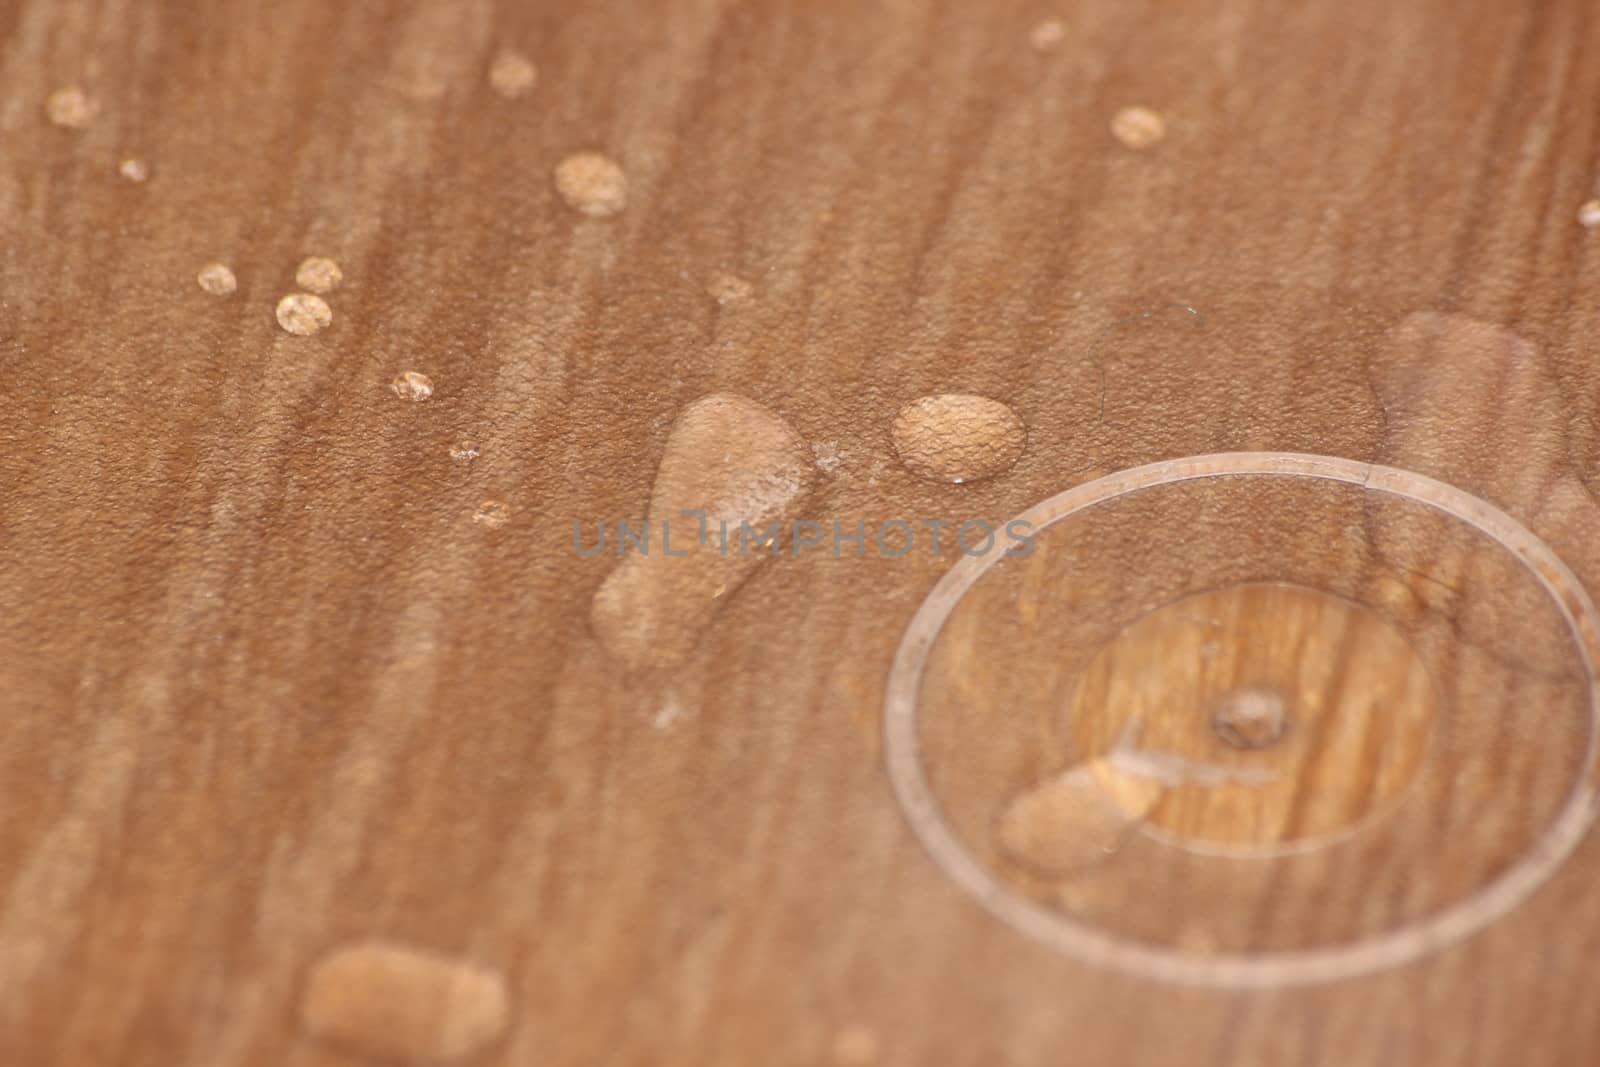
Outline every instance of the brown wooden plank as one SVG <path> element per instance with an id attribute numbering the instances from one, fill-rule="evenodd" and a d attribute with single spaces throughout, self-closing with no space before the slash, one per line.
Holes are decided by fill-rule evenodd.
<path id="1" fill-rule="evenodd" d="M 1422 472 L 1504 509 L 1600 590 L 1600 364 L 1593 355 L 1600 235 L 1578 221 L 1597 189 L 1596 16 L 1592 3 L 1002 3 L 469 0 L 351 4 L 7 0 L 0 7 L 0 1063 L 330 1067 L 413 1055 L 498 1064 L 1580 1064 L 1600 1055 L 1600 1020 L 1585 985 L 1600 941 L 1593 834 L 1516 908 L 1416 959 L 1331 983 L 1179 984 L 1027 937 L 983 908 L 932 859 L 895 800 L 882 739 L 886 687 L 903 632 L 960 551 L 803 551 L 756 563 L 668 558 L 596 608 L 618 556 L 579 556 L 571 530 L 705 504 L 753 520 L 1001 522 L 1094 477 L 1159 460 L 1240 449 L 1315 452 Z M 1506 550 L 1453 518 L 1354 487 L 1272 478 L 1152 490 L 1065 521 L 976 585 L 932 650 L 921 729 L 931 782 L 972 856 L 1005 887 L 1090 928 L 1201 960 L 1328 947 L 1423 924 L 1531 855 L 1583 767 L 1586 679 L 1560 612 Z M 1142 694 L 1116 667 L 1191 646 L 1190 621 L 1157 621 L 1157 647 L 1091 665 L 1145 611 L 1212 589 L 1274 650 L 1219 653 L 1240 672 L 1271 667 L 1329 707 L 1379 708 L 1414 667 L 1375 633 L 1399 634 L 1435 687 L 1430 748 L 1411 771 L 1382 729 L 1293 734 L 1255 754 L 1152 725 L 1143 744 L 1297 776 L 1267 811 L 1249 788 L 1167 783 L 1088 875 L 1044 876 L 1008 860 L 994 826 L 1016 795 L 1111 748 L 1123 720 L 1072 717 L 1077 689 Z M 296 336 L 274 314 L 309 255 L 339 264 L 327 328 Z M 917 398 L 948 393 L 999 400 L 1026 434 L 1011 466 L 1006 424 L 965 406 L 925 427 L 895 419 Z M 1354 838 L 1279 856 L 1285 840 L 1370 813 Z M 1146 717 L 1212 683 L 1188 666 L 1156 685 Z M 1216 857 L 1185 847 L 1195 835 L 1263 845 L 1271 855 Z M 1228 590 L 1291 581 L 1361 610 L 1273 595 Z M 689 433 L 683 414 L 708 395 L 737 399 Z M 196 282 L 207 263 L 229 266 L 237 288 L 216 296 Z M 413 403 L 390 389 L 404 371 L 426 375 L 432 395 Z M 1381 774 L 1415 775 L 1387 807 Z"/>

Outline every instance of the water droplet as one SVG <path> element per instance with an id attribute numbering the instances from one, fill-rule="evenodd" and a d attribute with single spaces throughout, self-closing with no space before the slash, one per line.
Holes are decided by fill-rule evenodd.
<path id="1" fill-rule="evenodd" d="M 587 216 L 604 217 L 616 215 L 625 208 L 627 200 L 627 179 L 620 166 L 609 157 L 596 153 L 579 153 L 562 160 L 555 170 L 555 184 L 558 192 L 570 207 Z"/>
<path id="2" fill-rule="evenodd" d="M 1037 24 L 1031 32 L 1029 37 L 1030 45 L 1036 50 L 1042 52 L 1053 50 L 1061 44 L 1065 37 L 1065 26 L 1059 19 L 1048 19 Z"/>
<path id="3" fill-rule="evenodd" d="M 935 481 L 962 483 L 996 475 L 1011 467 L 1021 455 L 1026 443 L 1026 430 L 1020 419 L 1004 403 L 985 397 L 962 394 L 926 395 L 903 408 L 897 415 L 893 427 L 893 444 L 902 462 L 916 475 Z"/>
<path id="4" fill-rule="evenodd" d="M 396 944 L 370 943 L 341 948 L 317 961 L 308 975 L 300 1006 L 300 1023 L 312 1037 L 360 1058 L 407 1062 L 457 1059 L 482 1050 L 506 1029 L 511 1002 L 503 976 L 475 964 Z"/>
<path id="5" fill-rule="evenodd" d="M 492 61 L 489 72 L 489 80 L 492 88 L 502 96 L 511 99 L 525 95 L 535 87 L 537 82 L 537 68 L 528 58 L 516 52 L 502 51 Z"/>
<path id="6" fill-rule="evenodd" d="M 718 304 L 726 306 L 748 300 L 753 294 L 753 286 L 747 281 L 729 273 L 718 273 L 713 276 L 707 286 L 707 292 Z"/>
<path id="7" fill-rule="evenodd" d="M 320 297 L 305 293 L 293 293 L 282 298 L 276 308 L 276 318 L 281 327 L 289 333 L 301 336 L 312 335 L 329 325 L 332 320 L 332 310 Z"/>
<path id="8" fill-rule="evenodd" d="M 66 128 L 83 129 L 90 125 L 98 111 L 98 104 L 76 85 L 55 90 L 46 100 L 46 110 L 49 120 L 56 125 Z"/>
<path id="9" fill-rule="evenodd" d="M 451 447 L 450 452 L 451 458 L 458 462 L 469 463 L 479 457 L 480 451 L 479 447 L 475 442 L 463 441 Z"/>
<path id="10" fill-rule="evenodd" d="M 478 524 L 491 528 L 498 528 L 506 524 L 510 517 L 510 509 L 505 503 L 491 499 L 483 501 L 474 512 L 473 521 Z"/>
<path id="11" fill-rule="evenodd" d="M 1144 149 L 1152 146 L 1164 138 L 1167 131 L 1166 119 L 1159 113 L 1147 107 L 1136 106 L 1120 109 L 1110 122 L 1110 130 L 1123 145 L 1133 149 Z"/>
<path id="12" fill-rule="evenodd" d="M 1578 211 L 1578 219 L 1581 224 L 1588 228 L 1600 227 L 1600 199 L 1592 199 L 1581 205 Z"/>
<path id="13" fill-rule="evenodd" d="M 339 286 L 343 279 L 343 273 L 337 262 L 327 257 L 313 256 L 302 261 L 296 272 L 296 284 L 311 293 L 326 294 Z"/>
<path id="14" fill-rule="evenodd" d="M 1219 702 L 1212 719 L 1213 732 L 1228 744 L 1240 749 L 1259 749 L 1273 744 L 1283 736 L 1288 721 L 1286 703 L 1283 694 L 1270 688 L 1247 687 L 1229 693 Z"/>
<path id="15" fill-rule="evenodd" d="M 996 839 L 1002 851 L 1014 861 L 1045 874 L 1060 874 L 1101 862 L 1107 854 L 1115 852 L 1128 830 L 1153 809 L 1165 790 L 1159 781 L 1121 773 L 1103 758 L 1086 763 L 1074 765 L 1039 784 L 1022 791 L 1003 808 L 996 823 Z"/>
<path id="16" fill-rule="evenodd" d="M 629 669 L 673 667 L 687 657 L 721 605 L 771 553 L 758 545 L 775 523 L 780 531 L 816 482 L 812 453 L 785 420 L 761 405 L 741 396 L 718 394 L 699 399 L 684 410 L 670 432 L 652 490 L 648 514 L 649 552 L 630 551 L 597 591 L 590 611 L 593 628 L 607 651 Z M 704 529 L 695 517 L 682 514 L 694 508 L 706 513 Z M 615 551 L 617 530 L 607 529 Z M 671 556 L 662 540 L 664 529 L 670 542 Z"/>
<path id="17" fill-rule="evenodd" d="M 831 1050 L 831 1058 L 835 1067 L 866 1067 L 877 1062 L 881 1054 L 881 1044 L 876 1032 L 872 1028 L 860 1023 L 852 1023 L 843 1027 L 836 1033 Z"/>
<path id="18" fill-rule="evenodd" d="M 415 402 L 426 401 L 432 396 L 434 389 L 431 379 L 425 374 L 414 371 L 406 371 L 397 376 L 391 383 L 391 389 L 398 397 Z"/>
<path id="19" fill-rule="evenodd" d="M 123 160 L 118 169 L 120 175 L 131 182 L 142 183 L 149 179 L 150 169 L 145 161 L 135 158 L 130 158 Z"/>
<path id="20" fill-rule="evenodd" d="M 216 296 L 225 296 L 237 291 L 237 282 L 234 273 L 225 264 L 214 262 L 206 265 L 198 272 L 197 281 L 202 290 Z"/>

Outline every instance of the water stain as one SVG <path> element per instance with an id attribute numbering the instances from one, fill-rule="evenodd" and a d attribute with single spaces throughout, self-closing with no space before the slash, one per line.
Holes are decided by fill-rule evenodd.
<path id="1" fill-rule="evenodd" d="M 302 261 L 297 270 L 295 279 L 298 286 L 310 293 L 321 294 L 329 293 L 342 283 L 343 273 L 337 262 L 328 257 L 312 256 Z"/>
<path id="2" fill-rule="evenodd" d="M 923 397 L 905 406 L 896 416 L 892 432 L 893 444 L 900 459 L 911 472 L 933 481 L 963 483 L 997 475 L 1014 465 L 1026 447 L 1026 427 L 1013 411 L 1002 402 L 985 397 L 963 394 L 945 394 Z"/>
<path id="3" fill-rule="evenodd" d="M 500 51 L 491 62 L 488 76 L 491 87 L 500 95 L 508 99 L 524 96 L 536 87 L 538 74 L 536 66 L 527 57 L 512 51 Z"/>
<path id="4" fill-rule="evenodd" d="M 119 164 L 118 173 L 125 179 L 131 182 L 140 183 L 147 181 L 150 175 L 150 167 L 144 160 L 136 158 L 129 158 L 124 160 Z"/>
<path id="5" fill-rule="evenodd" d="M 425 374 L 414 371 L 406 371 L 397 376 L 391 383 L 391 389 L 399 398 L 415 402 L 427 401 L 433 395 L 434 387 L 430 378 Z"/>
<path id="6" fill-rule="evenodd" d="M 598 153 L 586 152 L 568 156 L 557 165 L 554 175 L 555 186 L 559 194 L 570 207 L 582 214 L 596 218 L 614 216 L 626 208 L 628 192 L 626 175 L 619 164 L 607 156 Z"/>
<path id="7" fill-rule="evenodd" d="M 197 283 L 203 291 L 215 296 L 225 296 L 237 291 L 237 280 L 230 268 L 220 263 L 214 262 L 205 265 L 197 274 Z"/>
<path id="8" fill-rule="evenodd" d="M 473 441 L 462 441 L 450 447 L 450 456 L 455 462 L 470 463 L 480 456 L 480 447 Z"/>
<path id="9" fill-rule="evenodd" d="M 333 317 L 331 308 L 318 296 L 306 293 L 294 293 L 284 296 L 277 305 L 275 313 L 278 323 L 285 331 L 298 336 L 309 336 L 330 325 Z"/>
<path id="10" fill-rule="evenodd" d="M 737 589 L 770 553 L 769 542 L 741 539 L 741 523 L 753 532 L 786 523 L 812 489 L 816 475 L 811 452 L 785 420 L 758 403 L 740 396 L 718 393 L 696 401 L 683 411 L 670 432 L 651 494 L 647 524 L 655 541 L 646 552 L 631 551 L 595 594 L 590 616 L 594 630 L 610 655 L 630 669 L 668 669 L 687 657 L 727 596 Z M 684 516 L 684 511 L 704 511 L 704 526 L 697 516 Z M 669 543 L 660 541 L 664 522 L 668 530 Z"/>
<path id="11" fill-rule="evenodd" d="M 1137 150 L 1149 148 L 1163 140 L 1167 132 L 1167 122 L 1162 114 L 1148 107 L 1134 106 L 1121 109 L 1113 117 L 1110 123 L 1111 133 L 1126 147 Z"/>
<path id="12" fill-rule="evenodd" d="M 309 1035 L 355 1057 L 381 1061 L 436 1062 L 457 1059 L 481 1051 L 506 1030 L 511 1007 L 504 977 L 472 963 L 397 944 L 370 942 L 341 948 L 320 959 L 309 972 L 300 1006 L 300 1022 Z"/>

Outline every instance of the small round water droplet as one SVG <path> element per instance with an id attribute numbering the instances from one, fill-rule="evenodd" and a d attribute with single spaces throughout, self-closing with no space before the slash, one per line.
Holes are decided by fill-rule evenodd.
<path id="1" fill-rule="evenodd" d="M 1037 24 L 1031 32 L 1029 37 L 1030 45 L 1036 50 L 1042 52 L 1053 50 L 1061 44 L 1065 36 L 1065 26 L 1059 19 L 1048 19 Z"/>
<path id="2" fill-rule="evenodd" d="M 485 500 L 478 507 L 473 516 L 474 522 L 492 529 L 504 526 L 510 517 L 510 509 L 505 503 L 495 500 Z"/>
<path id="3" fill-rule="evenodd" d="M 480 455 L 480 448 L 475 442 L 463 441 L 451 447 L 450 454 L 453 460 L 463 463 L 470 463 Z"/>
<path id="4" fill-rule="evenodd" d="M 123 160 L 118 169 L 121 176 L 131 182 L 142 183 L 149 179 L 150 169 L 147 163 L 143 160 L 135 158 L 130 158 Z"/>
<path id="5" fill-rule="evenodd" d="M 226 296 L 236 291 L 237 285 L 236 277 L 229 267 L 221 263 L 214 262 L 206 265 L 198 272 L 197 281 L 202 290 L 216 296 Z"/>
<path id="6" fill-rule="evenodd" d="M 327 257 L 313 256 L 302 261 L 296 272 L 296 284 L 311 293 L 326 294 L 339 286 L 343 279 L 342 270 L 335 261 Z"/>
<path id="7" fill-rule="evenodd" d="M 741 302 L 750 298 L 754 294 L 753 286 L 747 281 L 729 273 L 718 273 L 713 276 L 707 286 L 707 293 L 721 305 L 725 306 Z"/>
<path id="8" fill-rule="evenodd" d="M 489 71 L 489 80 L 492 88 L 502 96 L 511 99 L 525 95 L 535 87 L 537 82 L 537 67 L 526 57 L 513 51 L 501 51 L 492 62 Z"/>
<path id="9" fill-rule="evenodd" d="M 302 1026 L 312 1037 L 359 1057 L 380 1061 L 437 1062 L 466 1057 L 485 1048 L 505 1030 L 510 1014 L 510 996 L 502 975 L 469 962 L 396 944 L 370 943 L 347 947 L 326 955 L 312 967 L 304 985 L 299 1013 Z"/>
<path id="10" fill-rule="evenodd" d="M 1578 212 L 1578 219 L 1581 224 L 1588 228 L 1600 227 L 1600 199 L 1592 199 L 1581 205 Z"/>
<path id="11" fill-rule="evenodd" d="M 1113 118 L 1110 124 L 1111 131 L 1122 144 L 1132 149 L 1142 149 L 1150 147 L 1162 140 L 1167 132 L 1166 120 L 1160 113 L 1146 107 L 1135 106 L 1121 109 Z"/>
<path id="12" fill-rule="evenodd" d="M 915 474 L 934 481 L 963 483 L 998 474 L 1015 464 L 1026 444 L 1026 428 L 1007 405 L 987 397 L 959 394 L 925 396 L 905 406 L 896 416 L 892 434 L 894 446 L 902 462 Z"/>
<path id="13" fill-rule="evenodd" d="M 574 154 L 561 161 L 555 170 L 555 184 L 558 192 L 571 208 L 585 215 L 593 217 L 605 217 L 617 214 L 623 210 L 627 201 L 627 178 L 619 164 L 606 156 L 593 152 Z"/>
<path id="14" fill-rule="evenodd" d="M 276 308 L 276 318 L 282 328 L 292 334 L 303 336 L 314 334 L 332 322 L 332 310 L 320 297 L 305 293 L 293 293 L 282 298 Z"/>
<path id="15" fill-rule="evenodd" d="M 46 113 L 51 122 L 64 128 L 83 129 L 90 125 L 98 111 L 98 104 L 79 87 L 71 86 L 55 90 L 46 100 Z"/>
<path id="16" fill-rule="evenodd" d="M 433 383 L 427 375 L 414 371 L 406 371 L 397 376 L 391 383 L 391 389 L 398 397 L 415 402 L 421 402 L 429 399 L 433 393 Z"/>

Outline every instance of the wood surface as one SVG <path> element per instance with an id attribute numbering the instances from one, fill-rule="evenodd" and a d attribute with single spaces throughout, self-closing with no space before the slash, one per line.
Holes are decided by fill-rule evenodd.
<path id="1" fill-rule="evenodd" d="M 882 743 L 885 688 L 903 632 L 958 550 L 862 553 L 634 560 L 575 552 L 572 530 L 699 507 L 754 520 L 1003 522 L 1056 493 L 1137 464 L 1216 451 L 1277 450 L 1350 457 L 1428 474 L 1507 511 L 1600 592 L 1600 237 L 1578 214 L 1600 190 L 1600 11 L 1589 0 L 1350 3 L 848 0 L 445 0 L 383 3 L 0 0 L 0 1064 L 30 1067 L 339 1067 L 406 1061 L 516 1065 L 753 1064 L 1541 1067 L 1600 1059 L 1600 838 L 1589 834 L 1543 886 L 1487 926 L 1402 964 L 1344 980 L 1243 989 L 1167 981 L 1038 943 L 984 909 L 929 856 L 895 799 Z M 1561 617 L 1526 571 L 1480 534 L 1430 510 L 1343 487 L 1271 479 L 1155 490 L 1062 523 L 973 589 L 931 651 L 921 714 L 926 765 L 951 822 L 986 869 L 1028 899 L 1186 958 L 1298 951 L 1396 929 L 1470 896 L 1528 852 L 1583 768 L 1586 680 Z M 1113 748 L 1126 714 L 1083 693 L 1136 692 L 1157 712 L 1200 675 L 1119 681 L 1115 662 L 1163 663 L 1162 607 L 1209 592 L 1281 683 L 1366 709 L 1372 731 L 1286 734 L 1255 753 L 1157 725 L 1138 741 L 1190 759 L 1283 772 L 1261 804 L 1246 785 L 1121 787 L 1103 864 L 1065 880 L 1013 862 L 996 827 L 1016 797 Z M 296 335 L 274 313 L 307 256 L 339 264 L 326 328 Z M 1350 840 L 1282 855 L 1227 856 L 1184 848 L 1184 834 L 1256 846 L 1350 824 Z M 1016 425 L 965 402 L 906 410 L 942 393 L 998 400 Z M 1145 658 L 1091 665 L 1124 632 Z M 222 296 L 196 283 L 213 261 L 237 277 Z M 424 401 L 390 388 L 405 371 L 427 376 Z M 1373 719 L 1382 698 L 1421 718 Z"/>

